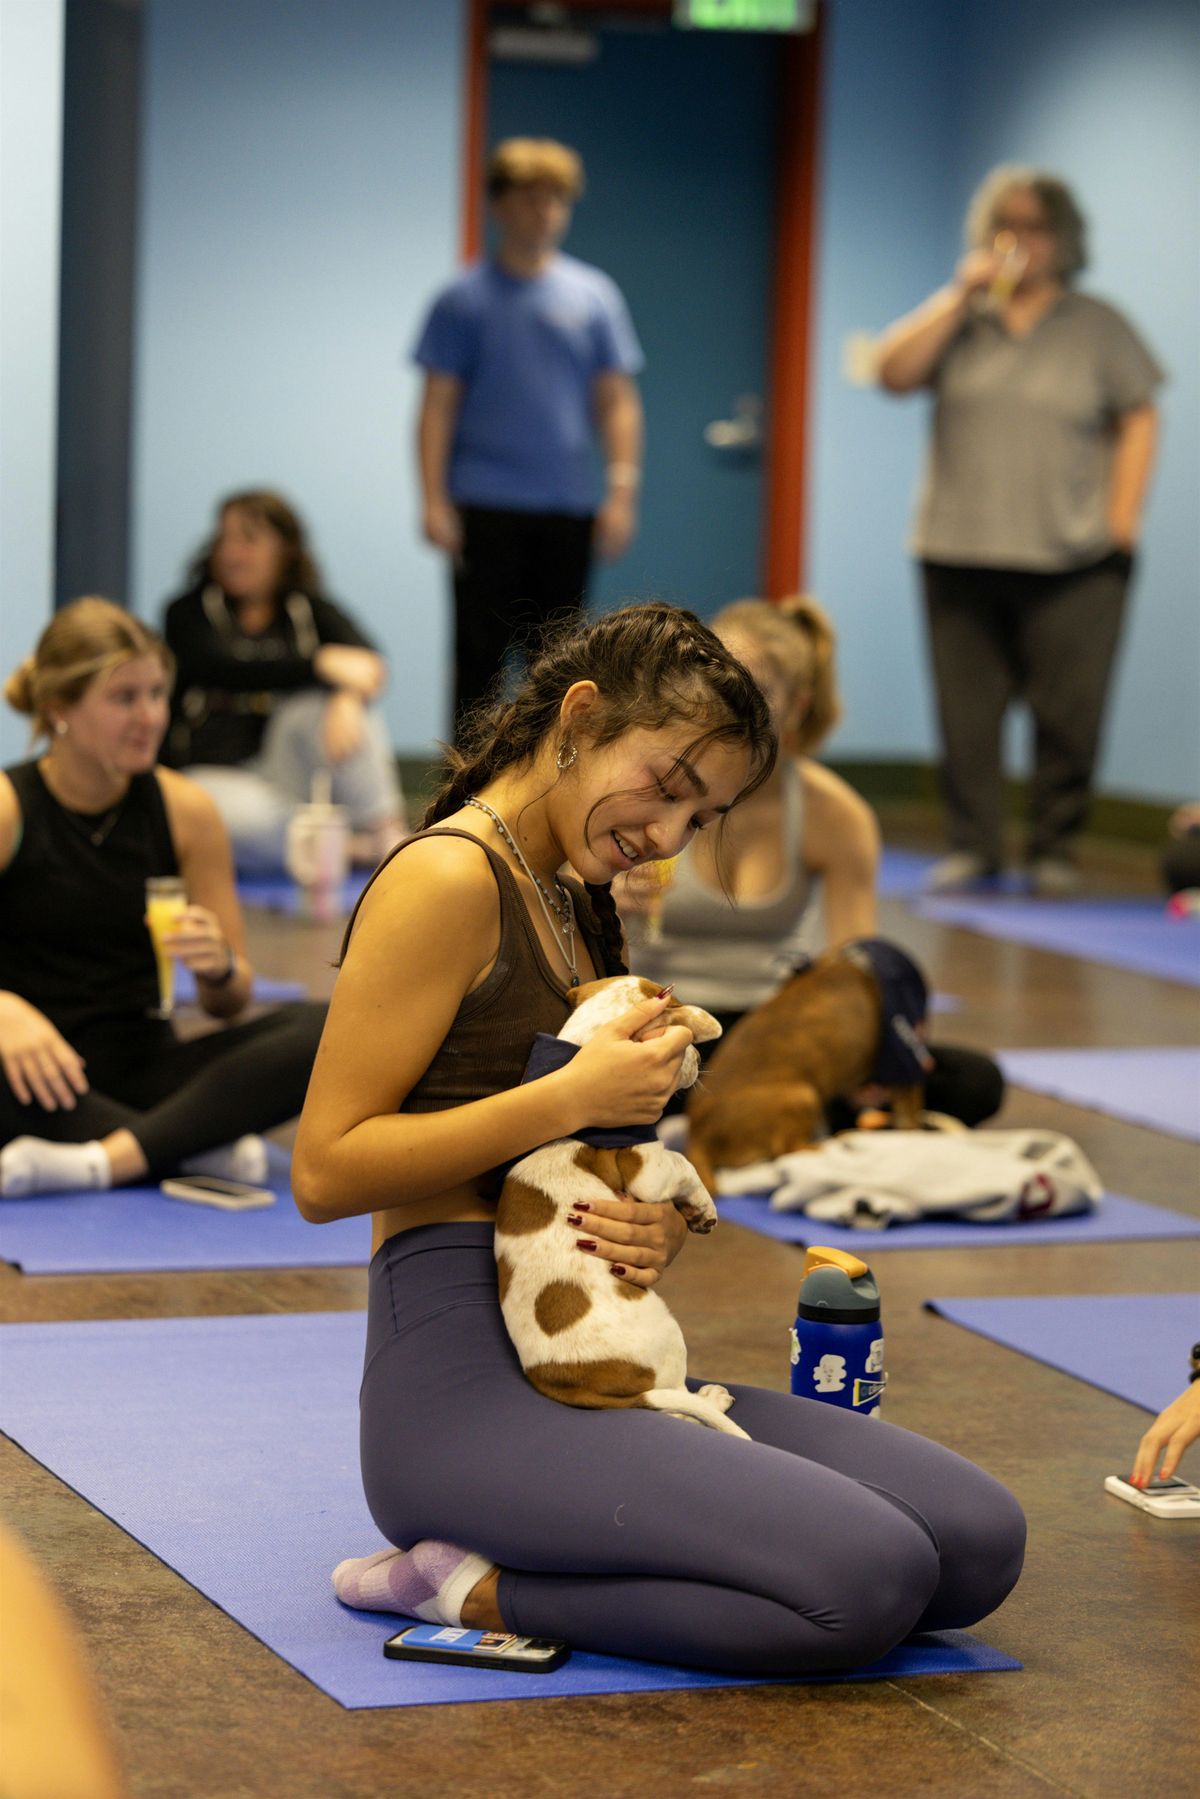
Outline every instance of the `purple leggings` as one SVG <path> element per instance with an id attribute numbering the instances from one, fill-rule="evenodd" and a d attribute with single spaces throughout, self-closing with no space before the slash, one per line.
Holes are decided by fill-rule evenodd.
<path id="1" fill-rule="evenodd" d="M 1025 1532 L 1020 1507 L 999 1483 L 952 1452 L 890 1424 L 780 1392 L 733 1386 L 733 1417 L 755 1440 L 749 1443 L 649 1410 L 579 1410 L 542 1397 L 525 1379 L 499 1310 L 490 1224 L 468 1223 L 417 1227 L 388 1239 L 371 1263 L 366 1363 L 361 1396 L 361 1458 L 366 1499 L 381 1533 L 401 1548 L 427 1537 L 444 1538 L 489 1557 L 503 1569 L 498 1598 L 506 1627 L 592 1651 L 747 1674 L 795 1674 L 841 1670 L 870 1663 L 913 1632 L 970 1625 L 1000 1605 L 1020 1574 Z"/>

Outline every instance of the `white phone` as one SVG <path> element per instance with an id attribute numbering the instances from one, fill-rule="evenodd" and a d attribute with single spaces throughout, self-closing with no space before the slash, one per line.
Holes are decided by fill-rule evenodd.
<path id="1" fill-rule="evenodd" d="M 266 1208 L 275 1203 L 276 1195 L 270 1190 L 216 1177 L 196 1174 L 172 1177 L 161 1182 L 160 1191 L 168 1197 L 234 1211 Z"/>
<path id="2" fill-rule="evenodd" d="M 1118 1476 L 1108 1476 L 1104 1483 L 1106 1491 L 1123 1500 L 1158 1517 L 1173 1518 L 1200 1518 L 1200 1489 L 1177 1476 L 1148 1480 L 1143 1488 L 1136 1488 Z"/>

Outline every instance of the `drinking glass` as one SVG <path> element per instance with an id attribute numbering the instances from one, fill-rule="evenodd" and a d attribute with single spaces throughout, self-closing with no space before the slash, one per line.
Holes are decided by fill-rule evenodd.
<path id="1" fill-rule="evenodd" d="M 182 879 L 176 876 L 149 877 L 145 884 L 146 922 L 153 942 L 159 987 L 159 1005 L 151 1009 L 151 1015 L 163 1019 L 171 1019 L 174 1010 L 175 959 L 163 945 L 163 938 L 172 932 L 180 915 L 187 904 L 186 888 Z"/>

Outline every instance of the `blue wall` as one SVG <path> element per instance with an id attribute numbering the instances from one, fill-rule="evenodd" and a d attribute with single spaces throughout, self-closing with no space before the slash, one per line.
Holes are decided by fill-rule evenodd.
<path id="1" fill-rule="evenodd" d="M 344 599 L 391 655 L 389 722 L 398 746 L 427 746 L 443 728 L 445 605 L 440 561 L 419 544 L 411 450 L 415 386 L 406 358 L 427 295 L 453 271 L 458 232 L 462 6 L 357 0 L 148 0 L 144 51 L 145 93 L 135 389 L 132 599 L 140 612 L 155 619 L 209 525 L 213 501 L 232 487 L 272 484 L 290 496 L 310 522 L 330 591 Z"/>
<path id="2" fill-rule="evenodd" d="M 401 748 L 423 749 L 444 727 L 446 615 L 440 560 L 419 545 L 411 439 L 415 384 L 402 359 L 428 296 L 453 270 L 458 231 L 462 2 L 430 7 L 381 0 L 149 0 L 137 369 L 133 598 L 153 616 L 205 527 L 212 498 L 231 485 L 271 480 L 289 491 L 312 520 L 332 589 L 359 611 L 395 660 L 390 726 Z M 1103 771 L 1109 789 L 1172 798 L 1196 789 L 1197 382 L 1190 315 L 1196 301 L 1198 131 L 1193 103 L 1199 24 L 1194 0 L 1012 0 L 978 8 L 947 0 L 830 0 L 821 156 L 808 580 L 841 624 L 848 718 L 835 747 L 844 756 L 929 756 L 933 747 L 923 649 L 904 538 L 924 440 L 924 404 L 847 386 L 841 371 L 844 336 L 856 329 L 876 330 L 921 299 L 954 265 L 965 197 L 988 166 L 1003 157 L 1046 160 L 1075 184 L 1093 221 L 1096 261 L 1087 283 L 1130 312 L 1170 370 L 1165 443 Z"/>
<path id="3" fill-rule="evenodd" d="M 61 0 L 0 0 L 0 441 L 0 684 L 31 648 L 52 611 L 57 370 L 63 15 Z M 28 722 L 0 702 L 0 766 L 23 757 L 28 740 Z"/>
<path id="4" fill-rule="evenodd" d="M 1200 128 L 1195 101 L 1200 64 L 1200 10 L 1192 0 L 1014 0 L 977 8 L 934 0 L 898 8 L 887 0 L 830 0 L 822 185 L 810 584 L 832 607 L 843 629 L 847 720 L 835 746 L 842 755 L 927 754 L 931 747 L 928 700 L 912 578 L 901 548 L 921 458 L 927 401 L 898 401 L 846 386 L 840 372 L 842 338 L 849 329 L 882 327 L 946 278 L 959 251 L 959 223 L 973 186 L 996 161 L 1032 161 L 1055 169 L 1073 184 L 1092 223 L 1093 263 L 1081 284 L 1128 311 L 1171 374 L 1163 396 L 1164 440 L 1100 779 L 1108 790 L 1171 799 L 1200 789 L 1197 676 L 1200 665 L 1200 542 L 1200 399 L 1195 334 L 1200 248 Z"/>

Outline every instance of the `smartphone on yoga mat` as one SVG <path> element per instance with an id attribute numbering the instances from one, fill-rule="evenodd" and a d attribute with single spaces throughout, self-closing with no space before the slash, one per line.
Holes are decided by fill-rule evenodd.
<path id="1" fill-rule="evenodd" d="M 484 1631 L 430 1624 L 419 1624 L 406 1628 L 384 1642 L 383 1651 L 386 1657 L 533 1673 L 546 1673 L 558 1668 L 569 1658 L 570 1650 L 565 1643 L 495 1631 Z"/>
<path id="2" fill-rule="evenodd" d="M 241 1210 L 258 1209 L 274 1205 L 276 1196 L 270 1190 L 235 1181 L 197 1174 L 172 1177 L 160 1182 L 160 1191 L 167 1196 L 228 1210 Z"/>
<path id="3" fill-rule="evenodd" d="M 1109 1475 L 1104 1482 L 1106 1491 L 1155 1516 L 1173 1518 L 1200 1518 L 1200 1489 L 1177 1476 L 1148 1480 L 1143 1488 L 1136 1488 L 1119 1477 Z"/>

